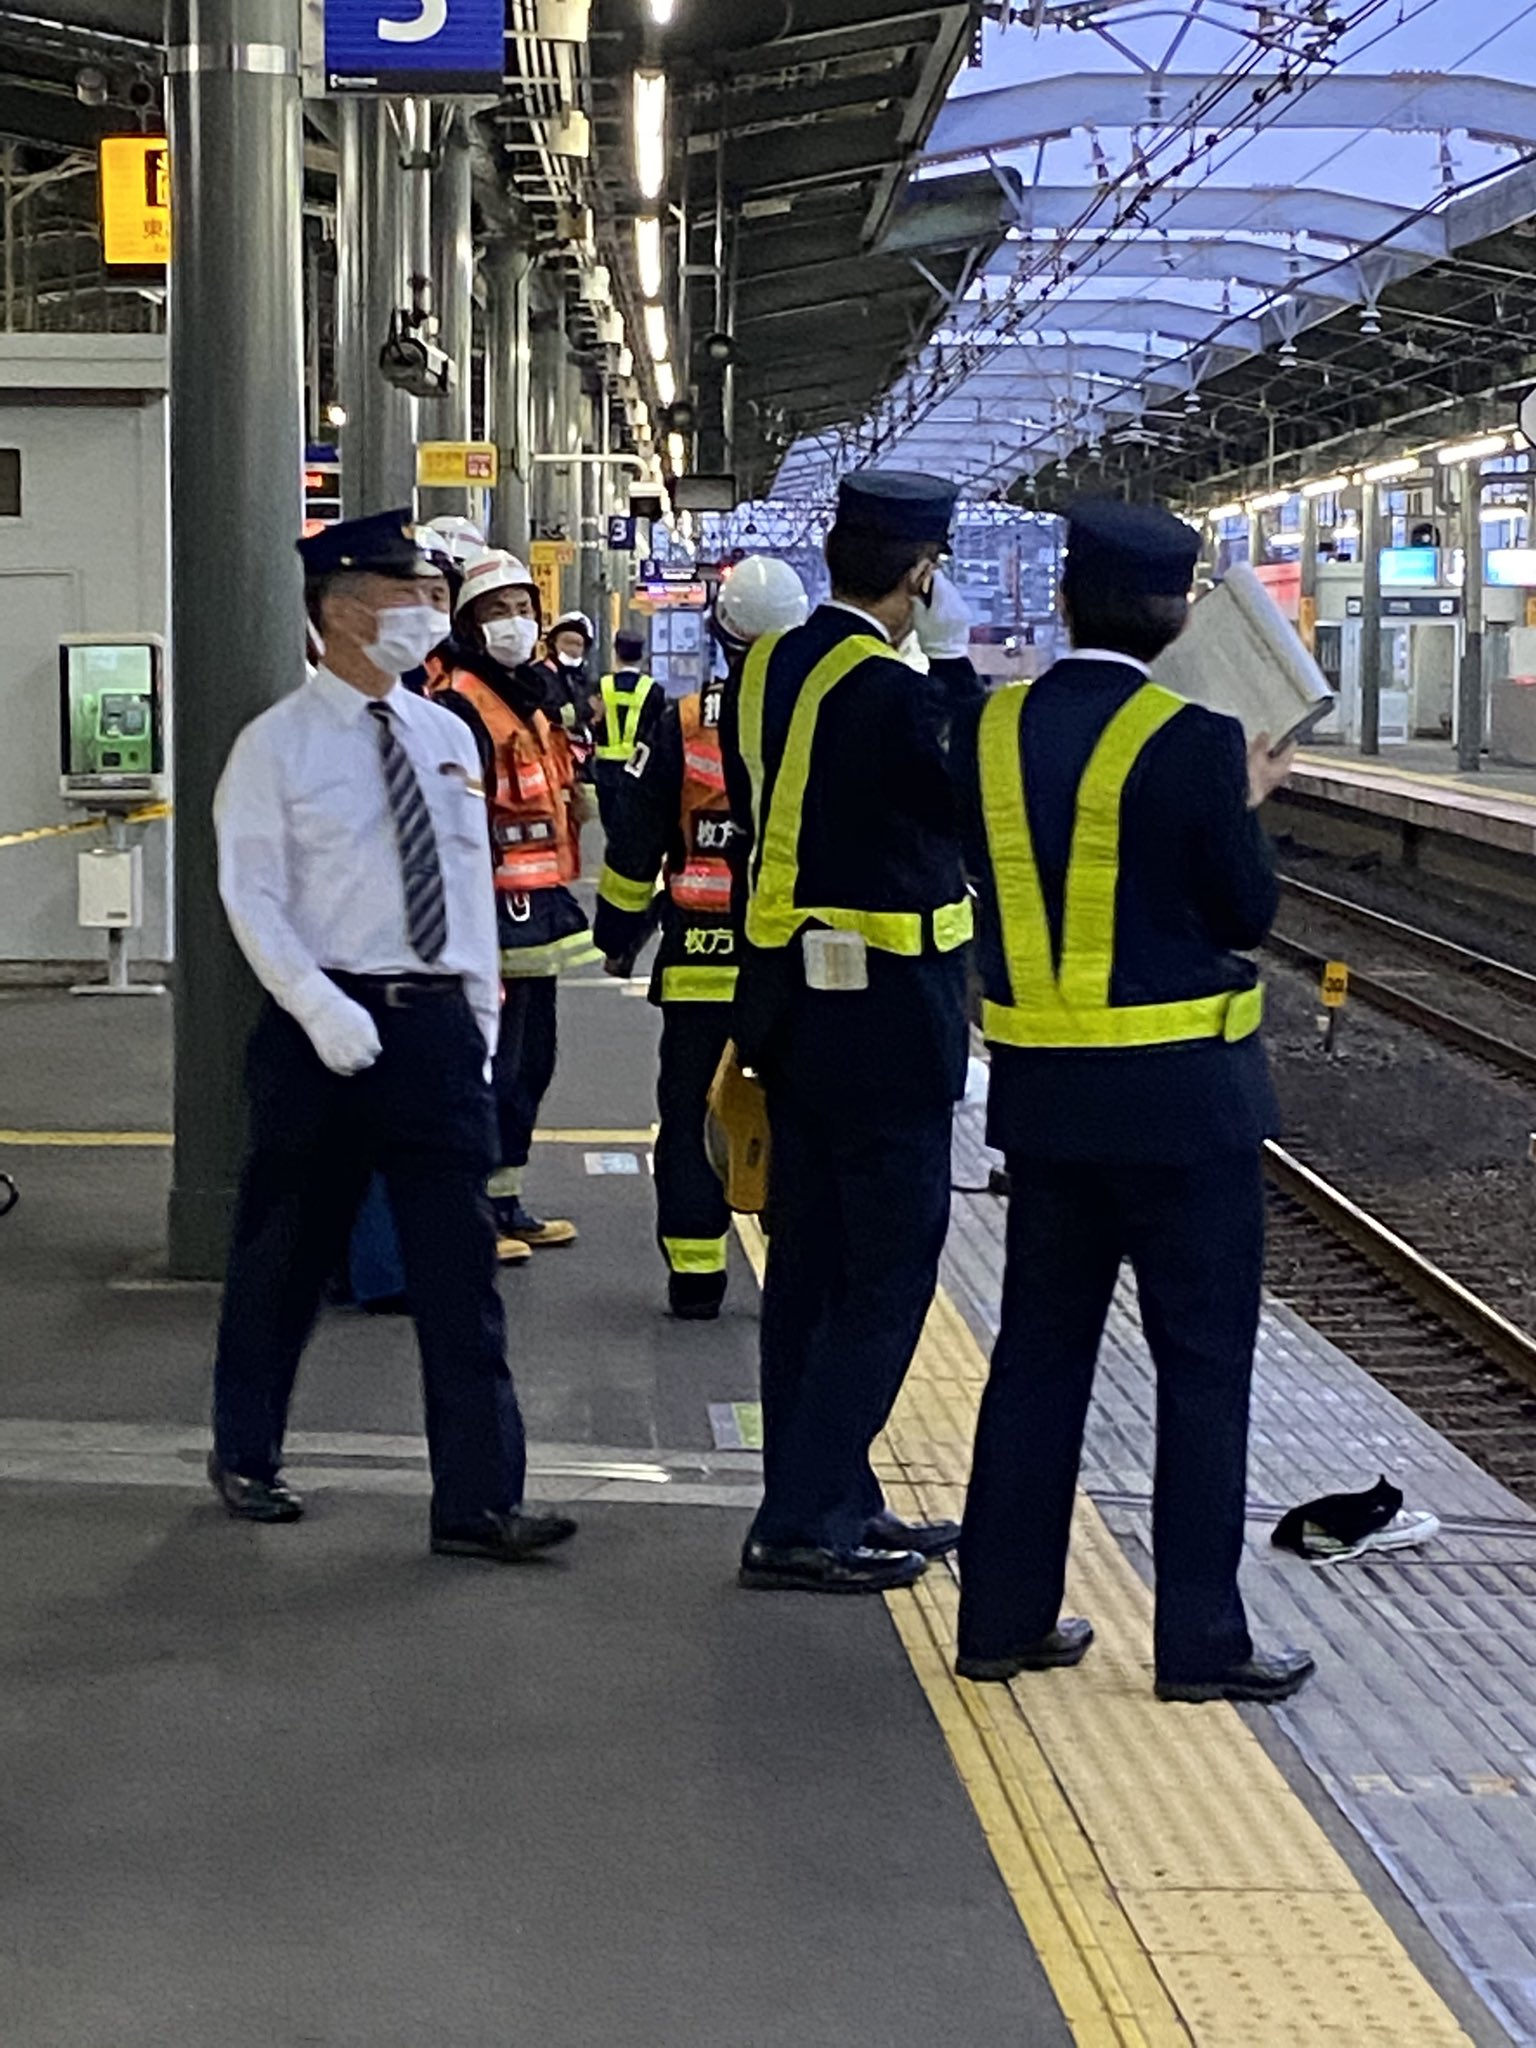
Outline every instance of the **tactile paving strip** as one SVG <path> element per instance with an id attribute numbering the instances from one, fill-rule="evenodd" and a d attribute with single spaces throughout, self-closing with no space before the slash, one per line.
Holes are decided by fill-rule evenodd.
<path id="1" fill-rule="evenodd" d="M 1536 1516 L 1289 1309 L 1267 1302 L 1260 1329 L 1250 1455 L 1250 1554 L 1244 1585 L 1256 1634 L 1307 1644 L 1318 1655 L 1319 1677 L 1274 1717 L 1490 2014 L 1481 2038 L 1536 2045 Z M 1150 1581 L 1148 1478 L 1153 1442 L 1153 1380 L 1129 1283 L 1123 1284 L 1111 1313 L 1085 1445 L 1083 1483 L 1143 1579 Z M 1341 1488 L 1368 1485 L 1383 1469 L 1444 1520 L 1444 1531 L 1427 1549 L 1316 1570 L 1271 1549 L 1266 1537 L 1280 1506 Z M 968 1321 L 984 1342 L 996 1322 L 1002 1270 L 1001 1207 L 992 1201 L 958 1202 L 945 1268 Z M 972 1185 L 986 1177 L 978 1114 L 965 1107 L 957 1120 L 956 1179 Z"/>
<path id="2" fill-rule="evenodd" d="M 1227 1706 L 1168 1707 L 1151 1696 L 1151 1596 L 1092 1502 L 1078 1500 L 1069 1601 L 1093 1617 L 1100 1637 L 1081 1670 L 1022 1679 L 1009 1689 L 970 1686 L 952 1676 L 957 1586 L 949 1573 L 930 1572 L 914 1595 L 891 1596 L 890 1610 L 975 1805 L 994 1856 L 1079 2043 L 1151 2048 L 1179 2042 L 1201 2048 L 1344 2048 L 1437 2048 L 1468 2039 L 1245 1723 Z M 877 1462 L 897 1510 L 934 1516 L 957 1511 L 986 1364 L 968 1325 L 941 1291 Z M 760 1270 L 761 1239 L 750 1225 L 742 1234 Z"/>

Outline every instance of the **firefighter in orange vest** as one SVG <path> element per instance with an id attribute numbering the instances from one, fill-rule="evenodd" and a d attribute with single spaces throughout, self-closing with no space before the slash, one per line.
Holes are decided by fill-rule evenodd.
<path id="1" fill-rule="evenodd" d="M 543 711 L 544 677 L 531 662 L 540 631 L 537 588 L 527 567 L 507 552 L 487 549 L 466 566 L 455 617 L 456 664 L 437 699 L 463 716 L 476 733 L 485 772 L 497 897 L 503 995 L 495 1084 L 501 1139 L 500 1167 L 489 1183 L 503 1258 L 521 1258 L 528 1248 L 570 1243 L 578 1235 L 571 1221 L 539 1218 L 523 1202 L 523 1181 L 540 1104 L 553 1076 L 557 1049 L 557 985 L 562 966 L 591 952 L 587 921 L 569 886 L 579 876 L 582 808 L 568 736 Z"/>
<path id="2" fill-rule="evenodd" d="M 599 887 L 594 939 L 613 973 L 628 973 L 650 930 L 658 873 L 663 875 L 661 935 L 649 996 L 663 1011 L 658 1088 L 659 1127 L 654 1156 L 658 1240 L 669 1271 L 668 1294 L 672 1315 L 687 1320 L 715 1319 L 726 1291 L 729 1212 L 704 1146 L 706 1096 L 730 1034 L 737 945 L 728 854 L 733 834 L 717 729 L 724 693 L 734 687 L 752 641 L 805 622 L 807 593 L 792 567 L 769 557 L 750 557 L 734 569 L 717 600 L 711 628 L 725 656 L 727 675 L 674 702 L 653 690 L 643 708 L 632 751 L 610 804 L 606 859 Z"/>

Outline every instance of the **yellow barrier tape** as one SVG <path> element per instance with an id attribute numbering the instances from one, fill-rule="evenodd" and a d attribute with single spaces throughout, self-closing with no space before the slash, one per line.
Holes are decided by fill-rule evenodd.
<path id="1" fill-rule="evenodd" d="M 0 834 L 0 848 L 27 844 L 49 839 L 97 832 L 105 828 L 108 820 L 101 816 L 93 816 L 87 820 L 40 827 L 7 834 Z M 125 823 L 143 823 L 170 816 L 171 807 L 163 802 L 141 807 L 125 814 Z"/>

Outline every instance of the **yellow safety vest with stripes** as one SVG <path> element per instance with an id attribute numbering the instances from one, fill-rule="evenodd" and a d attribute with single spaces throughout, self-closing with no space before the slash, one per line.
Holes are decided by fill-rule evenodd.
<path id="1" fill-rule="evenodd" d="M 610 673 L 602 676 L 599 687 L 604 716 L 602 741 L 595 747 L 595 758 L 604 761 L 627 761 L 633 751 L 642 710 L 656 684 L 648 674 L 639 674 L 633 689 L 620 689 L 616 674 Z"/>
<path id="2" fill-rule="evenodd" d="M 1028 819 L 1022 772 L 1020 726 L 1029 685 L 1012 685 L 991 696 L 981 715 L 978 745 L 981 802 L 1010 1000 L 983 1002 L 983 1035 L 996 1046 L 1059 1049 L 1154 1047 L 1209 1039 L 1242 1040 L 1258 1029 L 1262 1018 L 1263 988 L 1148 1004 L 1121 1005 L 1111 1002 L 1122 800 L 1129 774 L 1148 742 L 1186 706 L 1186 700 L 1148 682 L 1109 720 L 1080 781 L 1066 876 L 1060 961 L 1054 959 L 1050 926 Z"/>
<path id="3" fill-rule="evenodd" d="M 856 634 L 836 644 L 801 684 L 770 792 L 763 758 L 763 722 L 766 679 L 772 652 L 782 635 L 766 636 L 755 643 L 744 666 L 739 703 L 739 745 L 751 784 L 755 847 L 745 921 L 746 939 L 758 949 L 786 948 L 808 923 L 856 933 L 874 950 L 911 959 L 922 955 L 929 935 L 936 951 L 951 952 L 972 937 L 973 915 L 969 897 L 926 911 L 874 910 L 797 902 L 800 837 L 818 714 L 829 693 L 853 670 L 870 659 L 884 659 L 901 666 L 907 685 L 914 679 L 891 647 L 872 635 Z"/>

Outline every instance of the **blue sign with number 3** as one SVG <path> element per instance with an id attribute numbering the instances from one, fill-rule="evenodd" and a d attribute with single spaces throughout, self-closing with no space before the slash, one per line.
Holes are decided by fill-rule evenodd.
<path id="1" fill-rule="evenodd" d="M 371 93 L 500 94 L 504 68 L 505 0 L 325 0 L 325 63 L 328 91 Z"/>

